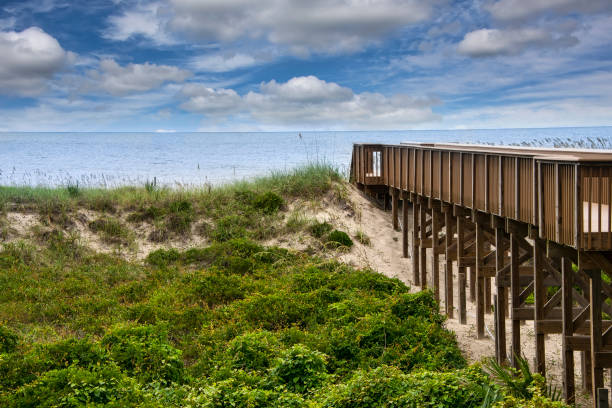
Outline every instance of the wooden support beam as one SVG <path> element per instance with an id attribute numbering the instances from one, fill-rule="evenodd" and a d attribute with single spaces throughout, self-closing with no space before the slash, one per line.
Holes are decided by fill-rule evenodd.
<path id="1" fill-rule="evenodd" d="M 496 333 L 495 337 L 496 343 L 496 350 L 497 360 L 499 364 L 505 364 L 506 360 L 506 328 L 505 324 L 506 308 L 506 289 L 498 284 L 495 307 L 496 319 Z M 504 267 L 504 255 L 505 249 L 504 244 L 505 238 L 503 228 L 496 228 L 496 239 L 495 243 L 496 249 L 496 267 L 499 272 Z M 496 278 L 496 283 L 498 282 Z"/>
<path id="2" fill-rule="evenodd" d="M 539 330 L 539 322 L 544 319 L 544 307 L 546 299 L 546 289 L 543 284 L 544 276 L 544 271 L 542 259 L 543 255 L 541 251 L 541 246 L 536 243 L 533 247 L 534 254 L 533 259 L 534 283 L 534 306 L 535 310 L 534 317 L 535 341 L 535 359 L 536 371 L 545 377 L 546 370 L 545 365 L 545 333 Z"/>
<path id="3" fill-rule="evenodd" d="M 510 233 L 510 263 L 511 285 L 511 298 L 512 308 L 518 308 L 522 303 L 520 299 L 519 272 L 519 246 L 516 235 L 515 233 Z M 512 319 L 512 359 L 514 367 L 518 369 L 518 363 L 516 357 L 521 357 L 520 332 L 520 319 L 516 318 L 513 313 L 511 317 Z"/>
<path id="4" fill-rule="evenodd" d="M 484 250 L 484 240 L 481 223 L 476 223 L 476 267 L 475 269 L 476 281 L 476 333 L 478 338 L 484 338 L 485 334 L 484 319 L 485 297 L 484 277 L 482 271 L 480 271 L 480 263 L 482 259 Z"/>
<path id="5" fill-rule="evenodd" d="M 397 189 L 391 189 L 392 205 L 392 219 L 393 229 L 397 231 L 399 230 L 398 212 L 399 198 L 399 193 Z"/>
<path id="6" fill-rule="evenodd" d="M 563 364 L 562 383 L 565 402 L 570 405 L 575 402 L 575 393 L 574 362 L 573 347 L 568 342 L 568 338 L 573 337 L 573 274 L 571 260 L 564 257 L 562 260 L 562 285 L 561 289 L 562 297 L 562 358 Z"/>
<path id="7" fill-rule="evenodd" d="M 583 389 L 587 392 L 592 392 L 592 379 L 591 362 L 590 347 L 589 343 L 589 349 L 585 351 L 581 352 L 581 363 L 582 381 L 582 385 Z M 590 342 L 590 336 L 589 339 Z"/>
<path id="8" fill-rule="evenodd" d="M 438 209 L 434 208 L 432 211 L 432 283 L 434 294 L 434 298 L 439 302 L 440 296 L 440 292 L 439 285 L 440 287 L 439 272 L 439 254 L 438 249 L 439 241 L 438 239 L 440 227 L 440 219 L 442 215 Z"/>
<path id="9" fill-rule="evenodd" d="M 460 324 L 467 324 L 466 311 L 466 269 L 457 262 L 458 270 L 458 280 L 459 302 L 459 306 Z M 456 251 L 458 260 L 463 255 L 464 249 L 464 231 L 465 219 L 461 216 L 457 216 L 457 247 Z"/>
<path id="10" fill-rule="evenodd" d="M 444 215 L 446 228 L 445 235 L 445 244 L 446 248 L 445 257 L 445 313 L 450 318 L 454 318 L 454 301 L 453 278 L 453 256 L 451 251 L 449 251 L 449 247 L 453 244 L 454 228 L 453 218 L 450 211 L 444 211 Z"/>
<path id="11" fill-rule="evenodd" d="M 602 301 L 601 290 L 601 272 L 595 269 L 590 275 L 589 283 L 590 307 L 590 313 L 591 361 L 592 395 L 595 403 L 596 390 L 603 387 L 603 368 L 598 361 L 598 355 L 602 350 L 602 310 L 601 305 Z"/>
<path id="12" fill-rule="evenodd" d="M 409 254 L 409 235 L 408 231 L 409 227 L 409 218 L 408 211 L 409 207 L 408 202 L 405 194 L 402 197 L 402 249 L 403 253 L 402 254 L 404 258 L 408 258 Z"/>
<path id="13" fill-rule="evenodd" d="M 412 267 L 413 277 L 412 281 L 413 285 L 418 286 L 420 285 L 420 268 L 419 264 L 420 258 L 419 244 L 420 218 L 419 214 L 420 214 L 419 204 L 416 199 L 411 200 L 413 204 L 412 213 L 413 218 L 412 233 Z"/>
<path id="14" fill-rule="evenodd" d="M 426 247 L 422 245 L 422 241 L 419 247 L 419 253 L 420 259 L 419 263 L 420 267 L 420 283 L 422 289 L 426 289 L 428 285 L 427 278 L 427 270 L 426 251 Z M 420 237 L 421 241 L 426 240 L 427 236 L 425 225 L 426 225 L 426 211 L 423 204 L 419 205 L 420 215 Z"/>

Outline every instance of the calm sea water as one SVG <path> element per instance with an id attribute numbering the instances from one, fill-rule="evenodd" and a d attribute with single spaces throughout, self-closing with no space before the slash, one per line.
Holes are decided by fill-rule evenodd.
<path id="1" fill-rule="evenodd" d="M 268 133 L 177 133 L 169 134 L 147 133 L 0 133 L 0 185 L 42 185 L 55 186 L 78 182 L 81 186 L 100 186 L 137 185 L 156 178 L 159 184 L 175 186 L 214 184 L 266 174 L 275 170 L 285 170 L 310 162 L 328 162 L 346 171 L 350 163 L 352 144 L 356 142 L 397 143 L 404 141 L 445 142 L 478 142 L 507 144 L 533 140 L 602 138 L 612 142 L 612 127 L 580 128 L 428 131 L 360 132 L 296 132 Z"/>

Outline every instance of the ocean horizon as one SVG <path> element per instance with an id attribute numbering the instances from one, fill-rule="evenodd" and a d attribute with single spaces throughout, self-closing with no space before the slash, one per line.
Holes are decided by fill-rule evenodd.
<path id="1" fill-rule="evenodd" d="M 349 167 L 353 143 L 442 142 L 505 144 L 516 144 L 536 142 L 548 147 L 558 140 L 589 141 L 602 141 L 612 145 L 612 127 L 566 127 L 556 128 L 378 131 L 308 131 L 276 132 L 175 132 L 0 132 L 0 185 L 17 186 L 58 186 L 74 184 L 84 187 L 115 187 L 129 185 L 140 185 L 154 180 L 160 185 L 180 188 L 220 184 L 265 175 L 275 171 L 285 171 L 311 163 L 327 163 L 346 173 Z"/>

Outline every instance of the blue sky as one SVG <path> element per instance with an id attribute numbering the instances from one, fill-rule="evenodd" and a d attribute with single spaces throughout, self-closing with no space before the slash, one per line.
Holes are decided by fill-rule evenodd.
<path id="1" fill-rule="evenodd" d="M 129 1 L 1 0 L 0 5 L 0 131 L 271 131 L 498 128 L 612 125 L 612 0 L 487 0 L 465 1 L 435 0 L 197 0 Z"/>

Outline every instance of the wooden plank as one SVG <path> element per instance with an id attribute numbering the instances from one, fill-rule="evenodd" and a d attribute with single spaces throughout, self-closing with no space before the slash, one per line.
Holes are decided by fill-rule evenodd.
<path id="1" fill-rule="evenodd" d="M 506 292 L 504 288 L 498 284 L 495 308 L 497 327 L 495 339 L 496 339 L 497 362 L 504 365 L 506 361 L 506 328 L 505 324 L 506 308 Z M 504 267 L 504 242 L 505 240 L 503 228 L 496 228 L 496 239 L 495 243 L 496 249 L 496 266 L 498 272 Z"/>
<path id="2" fill-rule="evenodd" d="M 533 246 L 534 254 L 533 260 L 534 282 L 534 307 L 535 311 L 534 316 L 535 342 L 535 366 L 537 372 L 544 376 L 546 372 L 545 363 L 545 342 L 544 333 L 539 331 L 539 321 L 544 319 L 543 310 L 545 302 L 546 290 L 543 284 L 544 272 L 542 265 L 542 258 L 541 247 L 537 243 L 537 237 L 536 239 L 536 245 Z"/>
<path id="3" fill-rule="evenodd" d="M 519 256 L 519 249 L 518 242 L 514 233 L 510 233 L 510 263 L 511 267 L 510 271 L 511 277 L 511 301 L 513 309 L 519 307 L 522 302 L 520 302 L 520 293 L 518 264 Z M 516 318 L 513 312 L 512 316 L 512 340 L 511 344 L 512 348 L 512 353 L 511 357 L 515 368 L 519 368 L 516 357 L 521 357 L 520 332 L 520 319 Z"/>
<path id="4" fill-rule="evenodd" d="M 602 348 L 602 312 L 601 305 L 602 301 L 601 292 L 601 274 L 598 270 L 591 274 L 589 282 L 590 308 L 590 313 L 591 361 L 592 393 L 593 397 L 595 396 L 597 389 L 603 387 L 603 368 L 600 361 L 601 357 L 600 353 Z"/>
<path id="5" fill-rule="evenodd" d="M 419 251 L 420 261 L 419 260 L 420 270 L 420 281 L 422 289 L 426 289 L 428 285 L 427 278 L 426 248 L 420 243 Z M 420 233 L 420 237 L 421 241 L 426 240 L 427 236 L 425 225 L 426 225 L 426 212 L 423 204 L 419 205 L 420 215 L 420 226 L 421 224 Z"/>
<path id="6" fill-rule="evenodd" d="M 398 205 L 399 201 L 398 197 L 399 195 L 397 190 L 393 189 L 391 194 L 392 198 L 392 219 L 393 229 L 397 231 L 398 229 L 399 231 L 398 212 Z"/>
<path id="7" fill-rule="evenodd" d="M 407 259 L 409 255 L 409 216 L 408 212 L 409 206 L 408 202 L 405 192 L 402 198 L 402 256 Z"/>
<path id="8" fill-rule="evenodd" d="M 566 403 L 572 405 L 575 401 L 575 384 L 574 361 L 573 350 L 579 349 L 567 339 L 573 339 L 573 274 L 571 261 L 566 258 L 562 258 L 562 286 L 560 291 L 562 295 L 562 354 L 563 370 L 562 374 L 563 380 L 562 382 L 564 399 Z"/>
<path id="9" fill-rule="evenodd" d="M 458 272 L 459 310 L 460 320 L 460 324 L 467 324 L 466 311 L 466 272 L 465 267 L 460 266 L 459 262 L 457 262 Z M 463 255 L 464 247 L 464 226 L 465 220 L 462 216 L 458 216 L 457 219 L 457 260 Z"/>
<path id="10" fill-rule="evenodd" d="M 412 280 L 414 285 L 419 286 L 420 284 L 420 273 L 419 275 L 420 268 L 419 264 L 420 258 L 419 240 L 420 220 L 419 213 L 420 215 L 420 205 L 417 201 L 415 195 L 412 195 L 413 199 L 412 201 L 413 205 L 412 210 L 413 221 L 412 234 L 412 266 L 413 276 Z"/>
<path id="11" fill-rule="evenodd" d="M 484 319 L 485 297 L 484 278 L 482 272 L 480 269 L 480 260 L 482 259 L 485 241 L 484 240 L 481 224 L 477 222 L 476 227 L 476 293 L 476 333 L 478 338 L 484 338 L 485 334 Z"/>
<path id="12" fill-rule="evenodd" d="M 440 291 L 439 287 L 440 285 L 439 274 L 439 257 L 438 248 L 439 242 L 438 238 L 441 213 L 438 209 L 433 209 L 432 212 L 432 282 L 434 293 L 434 298 L 439 302 L 440 295 Z"/>
<path id="13" fill-rule="evenodd" d="M 445 310 L 446 314 L 449 318 L 453 318 L 454 314 L 454 299 L 453 276 L 453 256 L 449 250 L 449 247 L 454 243 L 453 234 L 454 230 L 453 225 L 452 215 L 450 211 L 445 211 L 444 215 L 446 228 L 445 239 L 446 252 L 445 253 Z"/>
<path id="14" fill-rule="evenodd" d="M 558 320 L 550 319 L 540 319 L 535 321 L 535 325 L 537 333 L 545 334 L 562 333 L 562 321 Z"/>

